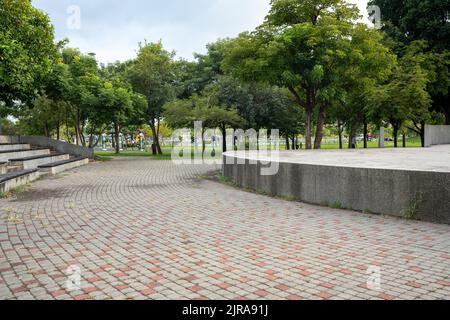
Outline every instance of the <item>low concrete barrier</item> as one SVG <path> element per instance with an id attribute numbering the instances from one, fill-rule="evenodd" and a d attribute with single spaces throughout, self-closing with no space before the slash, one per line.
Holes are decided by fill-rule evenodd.
<path id="1" fill-rule="evenodd" d="M 24 143 L 39 147 L 50 148 L 60 153 L 66 153 L 80 157 L 86 157 L 92 159 L 94 158 L 94 150 L 90 148 L 79 146 L 56 140 L 51 139 L 46 137 L 36 136 L 0 136 L 0 143 Z"/>
<path id="2" fill-rule="evenodd" d="M 46 148 L 47 149 L 42 149 L 22 150 L 18 150 L 9 152 L 1 151 L 0 152 L 0 161 L 8 161 L 11 159 L 36 156 L 48 155 L 50 154 L 50 150 Z"/>
<path id="3" fill-rule="evenodd" d="M 426 125 L 425 128 L 425 147 L 429 147 L 435 145 L 450 144 L 450 125 Z"/>
<path id="4" fill-rule="evenodd" d="M 450 172 L 416 171 L 344 167 L 281 162 L 278 173 L 272 176 L 264 176 L 260 175 L 262 163 L 252 164 L 247 160 L 242 164 L 233 164 L 234 156 L 224 155 L 223 174 L 241 187 L 246 188 L 276 196 L 287 197 L 308 203 L 349 209 L 371 213 L 413 218 L 425 221 L 450 224 Z"/>

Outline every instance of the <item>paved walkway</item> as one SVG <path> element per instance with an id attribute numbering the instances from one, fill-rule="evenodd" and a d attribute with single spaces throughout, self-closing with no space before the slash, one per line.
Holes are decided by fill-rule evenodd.
<path id="1" fill-rule="evenodd" d="M 197 179 L 196 175 L 208 173 L 212 167 L 196 166 L 174 166 L 169 162 L 150 161 L 143 159 L 122 159 L 109 162 L 92 164 L 54 178 L 44 179 L 34 183 L 31 190 L 14 198 L 0 200 L 0 299 L 239 299 L 396 299 L 450 299 L 450 226 L 408 221 L 320 207 L 274 199 L 242 191 L 210 181 Z M 67 269 L 81 270 L 81 290 L 67 291 Z M 381 288 L 377 288 L 377 280 L 368 283 L 367 269 L 381 273 Z M 76 281 L 76 273 L 69 278 Z"/>
<path id="2" fill-rule="evenodd" d="M 276 154 L 273 154 L 261 151 L 246 151 L 228 152 L 228 154 L 237 154 L 239 157 L 244 158 L 273 161 L 275 159 L 280 162 L 310 164 L 316 165 L 360 168 L 404 170 L 411 171 L 421 171 L 450 172 L 450 145 L 440 145 L 427 148 L 389 148 L 381 149 L 375 148 L 347 150 L 313 150 L 296 152 L 288 151 L 281 151 Z"/>

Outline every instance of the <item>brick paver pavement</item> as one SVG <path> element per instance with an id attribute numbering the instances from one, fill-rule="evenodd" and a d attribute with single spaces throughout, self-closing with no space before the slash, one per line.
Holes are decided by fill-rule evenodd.
<path id="1" fill-rule="evenodd" d="M 332 209 L 275 199 L 242 191 L 210 181 L 195 178 L 213 169 L 205 166 L 175 166 L 168 162 L 130 158 L 88 165 L 57 177 L 44 179 L 34 183 L 31 190 L 14 198 L 0 200 L 0 299 L 302 299 L 450 299 L 450 226 L 411 221 Z M 77 266 L 81 271 L 81 290 L 67 290 L 68 266 Z M 367 286 L 368 267 L 381 270 L 381 289 Z"/>

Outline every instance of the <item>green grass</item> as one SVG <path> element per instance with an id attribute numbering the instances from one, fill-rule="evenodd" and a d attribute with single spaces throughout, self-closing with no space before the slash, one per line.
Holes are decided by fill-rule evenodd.
<path id="1" fill-rule="evenodd" d="M 102 156 L 96 155 L 95 160 L 101 162 L 107 162 L 113 160 L 113 158 L 111 157 Z"/>
<path id="2" fill-rule="evenodd" d="M 152 160 L 172 160 L 172 153 L 170 149 L 164 149 L 162 155 L 158 154 L 159 155 L 154 155 L 150 152 L 130 151 L 124 151 L 117 154 L 113 151 L 95 151 L 95 155 L 97 156 L 99 161 L 107 161 L 112 160 L 113 157 L 146 157 Z M 215 157 L 212 157 L 211 152 L 207 152 L 212 150 L 205 151 L 204 159 L 210 159 L 215 158 L 220 159 L 221 156 L 220 153 L 216 153 Z M 194 159 L 196 155 L 201 157 L 201 153 L 197 154 L 198 153 L 191 152 L 191 158 Z"/>
<path id="3" fill-rule="evenodd" d="M 143 152 L 136 150 L 125 150 L 117 154 L 113 151 L 94 151 L 98 161 L 109 161 L 116 157 L 146 157 L 152 160 L 172 160 L 172 151 L 170 146 L 165 146 L 163 149 L 163 155 L 154 155 L 150 152 L 147 151 Z M 206 149 L 205 154 L 203 158 L 207 159 L 211 159 L 215 158 L 220 159 L 221 155 L 220 148 L 216 149 L 216 153 L 214 157 L 211 155 L 213 148 L 209 146 Z M 421 147 L 421 141 L 419 137 L 407 139 L 407 144 L 405 145 L 409 148 L 417 148 Z M 339 149 L 339 143 L 325 143 L 325 141 L 322 145 L 322 150 L 335 150 Z M 368 141 L 368 148 L 378 148 L 378 141 Z M 391 142 L 385 142 L 385 148 L 393 148 L 395 143 Z M 357 144 L 357 149 L 363 149 L 363 143 L 361 142 Z M 281 151 L 285 150 L 285 145 L 283 144 L 279 146 Z M 191 158 L 193 159 L 197 154 L 192 151 Z M 403 147 L 402 146 L 402 141 L 399 141 L 399 148 Z M 344 149 L 348 149 L 348 145 L 344 143 Z M 176 150 L 181 150 L 178 146 Z"/>
<path id="4" fill-rule="evenodd" d="M 2 192 L 4 191 L 0 192 L 0 199 L 2 199 L 10 197 L 11 194 L 8 192 Z"/>
<path id="5" fill-rule="evenodd" d="M 100 161 L 108 161 L 112 160 L 113 157 L 147 157 L 156 160 L 171 160 L 171 154 L 169 153 L 164 153 L 161 155 L 154 155 L 150 152 L 128 151 L 124 151 L 117 154 L 115 152 L 111 151 L 95 151 L 95 155 L 98 156 L 97 160 Z"/>
<path id="6" fill-rule="evenodd" d="M 28 191 L 31 186 L 29 185 L 31 184 L 25 184 L 27 185 L 22 185 L 12 189 L 7 192 L 0 192 L 0 199 L 6 198 L 10 198 L 12 196 L 16 194 L 20 194 L 25 192 Z"/>
<path id="7" fill-rule="evenodd" d="M 421 142 L 420 137 L 415 137 L 417 138 L 411 138 L 406 140 L 406 147 L 411 148 L 420 148 L 421 146 Z M 331 144 L 323 143 L 322 145 L 322 149 L 339 149 L 339 145 L 340 144 L 336 143 Z M 378 148 L 378 141 L 369 141 L 368 144 L 368 148 Z M 387 141 L 389 142 L 385 142 L 385 148 L 394 148 L 394 142 L 392 141 Z M 363 142 L 358 142 L 357 148 L 362 149 L 364 145 L 363 146 Z M 402 146 L 402 141 L 398 141 L 398 147 L 401 148 Z M 344 149 L 348 149 L 348 145 L 344 142 Z"/>

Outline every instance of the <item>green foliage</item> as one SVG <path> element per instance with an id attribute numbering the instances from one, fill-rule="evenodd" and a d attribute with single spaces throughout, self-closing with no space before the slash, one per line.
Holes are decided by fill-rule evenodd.
<path id="1" fill-rule="evenodd" d="M 347 5 L 344 1 L 333 1 L 319 0 L 311 1 L 289 0 L 273 0 L 270 14 L 266 17 L 266 22 L 253 33 L 244 33 L 231 43 L 223 62 L 224 69 L 236 77 L 248 81 L 259 81 L 288 88 L 299 107 L 305 110 L 306 116 L 305 133 L 307 148 L 311 148 L 313 117 L 317 116 L 316 148 L 320 148 L 322 133 L 326 112 L 335 101 L 346 101 L 354 84 L 372 82 L 384 78 L 388 75 L 393 60 L 388 51 L 381 43 L 381 37 L 375 32 L 370 32 L 367 28 L 353 22 L 357 12 L 354 6 Z M 367 93 L 360 85 L 353 93 L 360 97 Z"/>
<path id="2" fill-rule="evenodd" d="M 47 15 L 41 11 L 33 7 L 30 0 L 0 0 L 0 115 L 8 113 L 7 107 L 12 107 L 14 101 L 18 101 L 27 102 L 31 101 L 43 86 L 43 80 L 52 69 L 53 64 L 56 59 L 57 51 L 53 36 L 53 28 Z"/>
<path id="3" fill-rule="evenodd" d="M 94 54 L 83 54 L 77 49 L 64 47 L 66 41 L 55 45 L 52 26 L 46 14 L 34 8 L 29 0 L 0 0 L 0 116 L 13 115 L 19 119 L 17 124 L 2 120 L 1 124 L 7 132 L 53 136 L 88 146 L 95 146 L 101 133 L 115 131 L 116 141 L 120 132 L 127 127 L 132 132 L 142 129 L 152 136 L 157 152 L 162 156 L 159 137 L 172 135 L 171 128 L 192 127 L 194 121 L 202 120 L 205 128 L 220 128 L 224 134 L 226 128 L 261 129 L 278 128 L 285 137 L 292 139 L 304 132 L 307 148 L 312 148 L 312 136 L 315 128 L 315 148 L 320 148 L 324 132 L 331 131 L 325 126 L 338 124 L 337 132 L 342 135 L 345 127 L 350 139 L 356 135 L 363 124 L 368 128 L 391 123 L 394 136 L 411 130 L 423 136 L 424 123 L 442 123 L 444 116 L 450 125 L 449 74 L 450 55 L 447 41 L 449 33 L 448 14 L 449 0 L 374 0 L 370 3 L 381 6 L 384 33 L 357 22 L 358 9 L 344 0 L 271 0 L 271 8 L 263 24 L 252 32 L 244 32 L 234 39 L 221 39 L 207 45 L 207 54 L 195 54 L 195 61 L 175 60 L 175 54 L 164 49 L 162 43 L 140 43 L 136 59 L 100 66 Z"/>
<path id="4" fill-rule="evenodd" d="M 147 109 L 145 113 L 145 119 L 149 124 L 152 130 L 154 143 L 158 153 L 163 154 L 159 142 L 159 126 L 164 105 L 176 97 L 177 86 L 179 88 L 175 77 L 180 66 L 173 62 L 174 52 L 169 52 L 165 50 L 161 43 L 148 43 L 140 44 L 138 54 L 136 59 L 132 61 L 130 67 L 126 73 L 135 91 L 146 97 L 147 101 Z"/>
<path id="5" fill-rule="evenodd" d="M 427 56 L 427 62 L 428 66 L 424 68 L 430 73 L 427 91 L 432 100 L 432 111 L 442 112 L 446 117 L 446 124 L 450 125 L 450 97 L 449 92 L 450 84 L 450 74 L 448 70 L 450 61 L 450 25 L 449 20 L 450 0 L 372 0 L 368 3 L 380 6 L 382 14 L 383 30 L 387 34 L 388 40 L 395 52 L 401 57 L 407 53 L 410 46 L 419 41 L 423 44 L 423 50 Z"/>
<path id="6" fill-rule="evenodd" d="M 384 31 L 396 41 L 398 48 L 418 40 L 426 40 L 428 44 L 434 51 L 441 52 L 445 50 L 450 50 L 450 43 L 448 40 L 450 36 L 449 12 L 450 4 L 450 0 L 371 0 L 368 4 L 380 6 L 381 11 Z"/>

